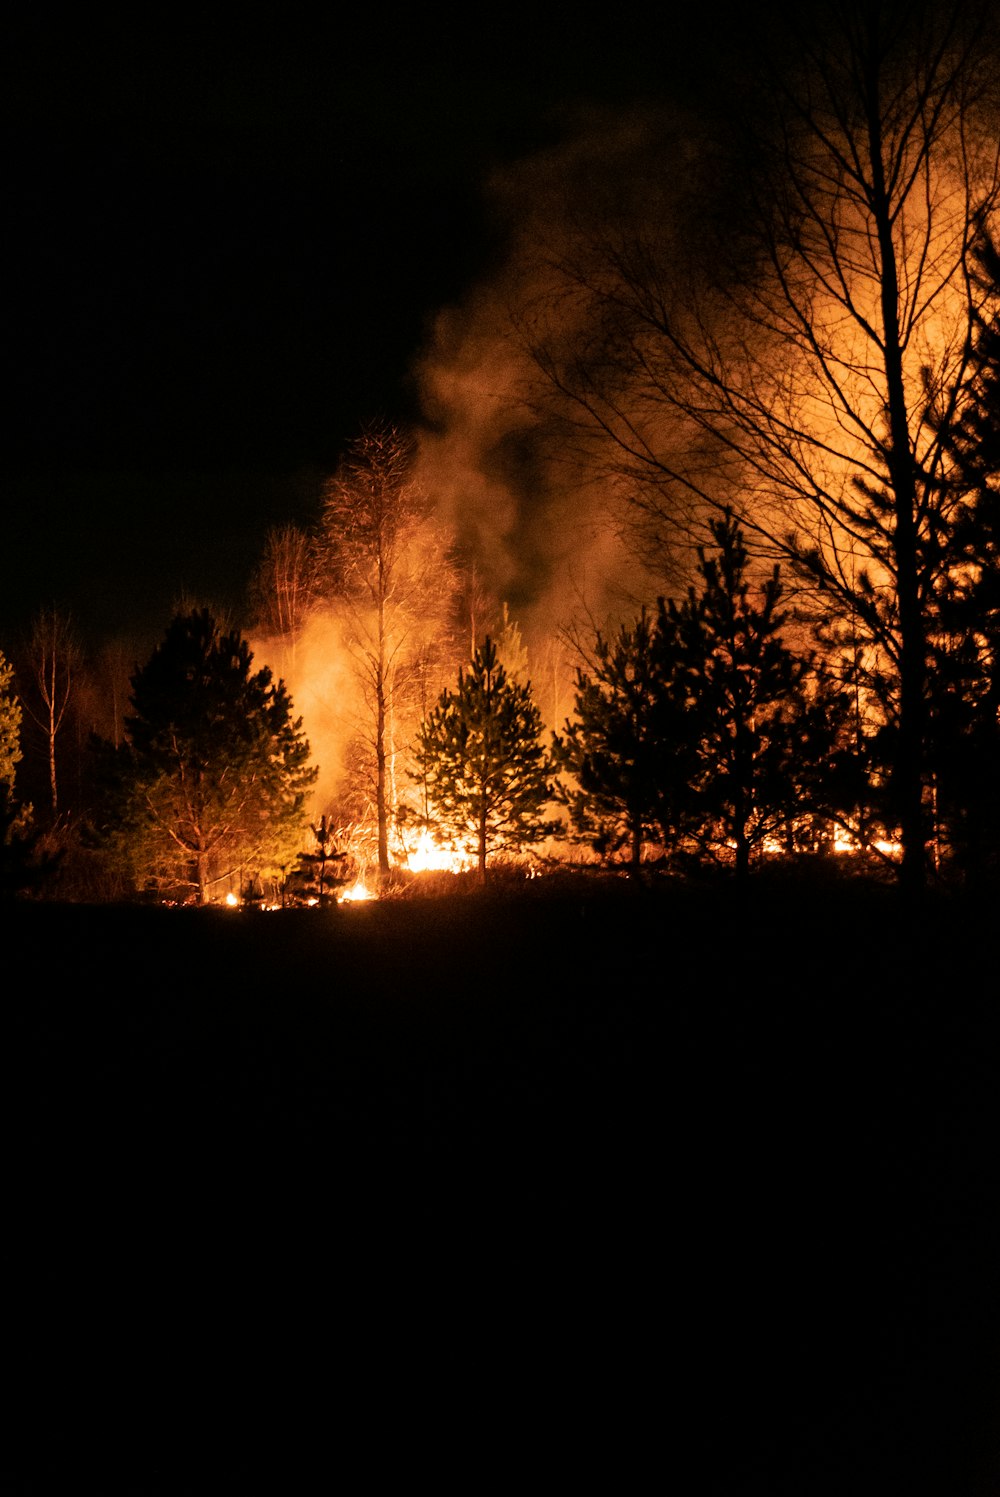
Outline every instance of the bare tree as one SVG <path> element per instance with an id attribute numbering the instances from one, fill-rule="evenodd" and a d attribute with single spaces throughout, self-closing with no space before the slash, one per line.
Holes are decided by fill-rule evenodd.
<path id="1" fill-rule="evenodd" d="M 599 336 L 576 356 L 538 344 L 541 366 L 579 415 L 608 438 L 643 518 L 657 534 L 696 508 L 732 508 L 768 554 L 788 559 L 820 597 L 822 609 L 863 640 L 874 668 L 868 678 L 894 739 L 893 776 L 905 885 L 917 890 L 925 877 L 925 699 L 928 614 L 947 559 L 942 550 L 956 490 L 943 481 L 950 459 L 943 422 L 928 420 L 928 409 L 960 412 L 970 396 L 972 331 L 984 314 L 982 290 L 972 273 L 972 252 L 980 228 L 995 220 L 998 202 L 997 55 L 987 30 L 989 6 L 849 2 L 828 8 L 807 32 L 790 12 L 781 25 L 793 44 L 779 70 L 760 58 L 770 93 L 744 132 L 741 195 L 727 215 L 714 205 L 714 236 L 700 239 L 698 264 L 666 244 L 659 224 L 612 236 L 562 267 L 567 296 L 588 309 Z"/>
<path id="2" fill-rule="evenodd" d="M 348 639 L 364 698 L 366 718 L 361 728 L 372 772 L 373 799 L 377 824 L 379 874 L 383 880 L 390 872 L 389 831 L 395 796 L 395 755 L 405 735 L 403 718 L 410 694 L 427 694 L 427 672 L 437 642 L 446 625 L 454 583 L 449 558 L 450 538 L 432 514 L 428 498 L 411 477 L 412 455 L 409 440 L 396 428 L 385 423 L 368 425 L 349 448 L 337 474 L 326 486 L 322 522 L 322 544 L 331 594 L 345 612 Z"/>
<path id="3" fill-rule="evenodd" d="M 73 694 L 75 677 L 82 662 L 82 652 L 71 618 L 52 605 L 41 610 L 34 618 L 26 648 L 27 667 L 30 674 L 31 690 L 24 694 L 23 705 L 27 714 L 43 735 L 46 744 L 52 815 L 54 820 L 58 813 L 58 792 L 56 742 Z"/>
<path id="4" fill-rule="evenodd" d="M 251 602 L 256 628 L 279 641 L 283 650 L 287 650 L 289 660 L 280 662 L 282 671 L 289 665 L 294 670 L 296 644 L 306 618 L 317 597 L 319 574 L 315 543 L 310 535 L 292 523 L 269 528 L 266 535 L 262 556 L 251 583 Z"/>

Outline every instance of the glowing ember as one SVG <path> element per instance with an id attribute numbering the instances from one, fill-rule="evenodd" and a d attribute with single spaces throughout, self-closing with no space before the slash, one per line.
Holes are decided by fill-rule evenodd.
<path id="1" fill-rule="evenodd" d="M 233 892 L 229 892 L 226 896 L 224 902 L 227 907 L 232 908 L 238 907 L 239 903 L 238 897 Z"/>

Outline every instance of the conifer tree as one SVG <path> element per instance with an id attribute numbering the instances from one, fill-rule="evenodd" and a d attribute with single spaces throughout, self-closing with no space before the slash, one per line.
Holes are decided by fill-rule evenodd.
<path id="1" fill-rule="evenodd" d="M 282 870 L 295 861 L 306 825 L 306 796 L 318 773 L 308 765 L 310 751 L 282 681 L 274 684 L 269 670 L 252 671 L 252 652 L 237 631 L 223 633 L 208 611 L 176 617 L 149 661 L 132 677 L 132 715 L 126 722 L 129 742 L 116 752 L 105 749 L 108 832 L 141 878 L 159 883 L 189 884 L 197 889 L 200 904 L 208 901 L 212 886 L 233 875 L 259 875 Z"/>
<path id="2" fill-rule="evenodd" d="M 489 857 L 499 851 L 517 851 L 542 840 L 555 830 L 555 823 L 544 817 L 544 807 L 553 797 L 552 766 L 541 741 L 542 721 L 529 684 L 512 681 L 498 658 L 496 646 L 488 636 L 467 669 L 459 672 L 457 689 L 446 688 L 421 727 L 417 739 L 415 780 L 421 785 L 435 826 L 476 853 L 480 878 L 485 881 Z"/>
<path id="3" fill-rule="evenodd" d="M 717 856 L 732 848 L 739 878 L 749 871 L 752 852 L 768 838 L 780 835 L 787 845 L 791 823 L 810 809 L 830 810 L 833 769 L 844 752 L 844 733 L 850 710 L 848 696 L 823 676 L 810 680 L 811 659 L 794 654 L 780 635 L 786 616 L 779 608 L 783 590 L 777 565 L 754 598 L 747 574 L 748 556 L 739 525 L 729 516 L 712 522 L 711 529 L 718 551 L 712 557 L 699 547 L 700 590 L 692 585 L 683 604 L 660 602 L 659 628 L 670 637 L 677 658 L 675 688 L 684 699 L 692 742 L 697 745 L 698 767 L 690 783 L 693 815 L 702 846 Z"/>
<path id="4" fill-rule="evenodd" d="M 553 749 L 558 767 L 569 777 L 559 785 L 558 797 L 568 808 L 574 833 L 607 858 L 625 848 L 632 870 L 639 871 L 645 843 L 674 846 L 684 823 L 689 796 L 688 783 L 695 772 L 695 748 L 683 704 L 673 687 L 672 625 L 665 615 L 656 624 L 644 610 L 635 623 L 623 625 L 613 640 L 597 632 L 587 667 L 576 670 L 574 719 L 566 721 L 563 736 L 554 736 Z"/>
<path id="5" fill-rule="evenodd" d="M 327 816 L 323 815 L 310 829 L 314 842 L 314 848 L 300 854 L 297 868 L 291 880 L 295 894 L 322 905 L 327 905 L 334 897 L 334 891 L 346 881 L 340 871 L 348 855 L 337 847 L 334 829 Z"/>
<path id="6" fill-rule="evenodd" d="M 996 108 L 996 32 L 989 4 L 843 2 L 833 5 L 748 8 L 746 85 L 707 151 L 676 179 L 675 211 L 649 213 L 646 193 L 634 218 L 615 197 L 612 214 L 592 231 L 567 235 L 569 248 L 523 319 L 558 413 L 610 456 L 634 500 L 639 531 L 656 549 L 707 512 L 737 506 L 745 525 L 877 656 L 893 730 L 891 774 L 901 844 L 900 881 L 914 896 L 927 876 L 927 659 L 938 573 L 932 538 L 941 518 L 942 431 L 928 420 L 928 397 L 963 391 L 974 374 L 967 352 L 982 302 L 972 262 L 976 224 L 995 222 L 1000 202 Z"/>
<path id="7" fill-rule="evenodd" d="M 956 862 L 964 878 L 977 881 L 1000 870 L 1000 506 L 1000 250 L 984 230 L 978 244 L 979 281 L 986 301 L 970 356 L 975 375 L 945 403 L 932 404 L 930 420 L 937 425 L 950 464 L 939 505 L 943 520 L 930 542 L 943 556 L 931 611 L 933 626 L 929 633 L 928 746 L 936 827 L 946 840 L 945 854 Z"/>
<path id="8" fill-rule="evenodd" d="M 38 892 L 55 871 L 60 857 L 40 850 L 40 832 L 32 823 L 32 807 L 19 802 L 14 789 L 15 771 L 22 757 L 20 745 L 21 705 L 12 689 L 14 673 L 13 669 L 0 650 L 0 901 L 30 891 Z"/>
<path id="9" fill-rule="evenodd" d="M 22 712 L 20 704 L 12 689 L 14 670 L 0 650 L 0 781 L 9 786 L 13 784 L 16 767 L 21 758 L 20 735 Z"/>

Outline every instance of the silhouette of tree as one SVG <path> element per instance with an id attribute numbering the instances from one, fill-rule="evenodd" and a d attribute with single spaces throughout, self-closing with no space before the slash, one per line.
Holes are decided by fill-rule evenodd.
<path id="1" fill-rule="evenodd" d="M 557 788 L 558 799 L 567 806 L 575 835 L 605 857 L 613 857 L 625 847 L 632 870 L 639 871 L 645 844 L 674 846 L 680 834 L 690 802 L 690 783 L 696 773 L 696 747 L 684 703 L 674 688 L 673 629 L 662 616 L 659 626 L 644 611 L 632 625 L 623 625 L 613 640 L 597 631 L 587 665 L 576 669 L 574 719 L 566 721 L 563 736 L 554 736 L 553 749 L 556 765 L 564 777 Z"/>
<path id="2" fill-rule="evenodd" d="M 952 460 L 941 505 L 946 524 L 929 540 L 946 554 L 934 599 L 933 625 L 929 639 L 928 697 L 935 814 L 946 841 L 945 854 L 957 862 L 966 876 L 977 881 L 1000 867 L 1000 613 L 1000 252 L 984 230 L 977 247 L 978 277 L 996 313 L 979 317 L 972 357 L 973 376 L 964 392 L 964 402 L 932 403 L 930 419 L 937 425 Z"/>
<path id="3" fill-rule="evenodd" d="M 53 851 L 43 845 L 42 829 L 32 824 L 31 807 L 19 803 L 9 781 L 0 778 L 0 900 L 13 899 L 20 895 L 44 893 L 58 869 L 62 855 L 61 850 Z"/>
<path id="4" fill-rule="evenodd" d="M 499 662 L 495 643 L 488 637 L 475 654 L 468 670 L 459 671 L 457 690 L 446 689 L 419 730 L 413 778 L 422 788 L 434 827 L 475 852 L 481 879 L 485 881 L 489 857 L 499 851 L 519 851 L 551 835 L 556 825 L 542 814 L 553 795 L 552 766 L 541 741 L 542 719 L 532 697 L 530 684 L 513 681 Z"/>
<path id="5" fill-rule="evenodd" d="M 690 739 L 699 760 L 691 785 L 697 805 L 696 837 L 717 856 L 732 848 L 738 877 L 748 873 L 752 851 L 771 839 L 775 845 L 795 847 L 794 823 L 810 816 L 837 814 L 837 792 L 843 788 L 845 760 L 850 763 L 851 697 L 825 675 L 814 675 L 812 658 L 792 652 L 780 634 L 787 618 L 779 609 L 783 589 L 777 564 L 755 595 L 747 574 L 749 558 L 739 525 L 729 517 L 710 523 L 717 554 L 698 548 L 701 589 L 691 586 L 683 603 L 660 603 L 659 628 L 675 664 L 672 690 L 684 702 Z"/>
<path id="6" fill-rule="evenodd" d="M 269 669 L 252 672 L 252 652 L 237 631 L 222 633 L 207 610 L 175 618 L 148 662 L 132 677 L 132 715 L 125 721 L 129 742 L 116 752 L 105 746 L 108 840 L 116 842 L 141 878 L 160 884 L 191 884 L 204 904 L 213 886 L 237 873 L 259 875 L 292 865 L 306 829 L 306 796 L 318 773 L 308 765 L 309 748 L 282 681 L 274 685 Z"/>
<path id="7" fill-rule="evenodd" d="M 328 904 L 334 896 L 334 890 L 346 881 L 337 870 L 343 865 L 347 855 L 337 847 L 337 840 L 332 826 L 324 814 L 310 829 L 315 844 L 313 849 L 300 853 L 298 865 L 291 882 L 295 894 L 323 905 Z"/>
<path id="8" fill-rule="evenodd" d="M 637 509 L 654 536 L 670 535 L 700 512 L 734 505 L 755 542 L 791 562 L 846 631 L 863 638 L 878 666 L 871 686 L 893 731 L 893 786 L 904 848 L 901 875 L 908 889 L 920 889 L 925 877 L 926 640 L 943 558 L 927 542 L 940 526 L 943 476 L 954 458 L 942 428 L 928 418 L 928 396 L 960 410 L 976 373 L 970 338 L 985 294 L 969 272 L 977 225 L 995 216 L 1000 188 L 996 120 L 996 58 L 979 5 L 856 4 L 785 16 L 776 35 L 755 15 L 761 51 L 747 90 L 754 96 L 731 150 L 741 172 L 726 183 L 729 200 L 718 202 L 720 150 L 705 150 L 706 204 L 687 224 L 697 261 L 653 218 L 594 239 L 562 266 L 574 326 L 592 329 L 591 339 L 565 340 L 566 307 L 559 306 L 559 327 L 547 342 L 543 322 L 533 335 L 540 366 L 588 430 L 601 432 L 630 483 Z"/>
<path id="9" fill-rule="evenodd" d="M 865 787 L 852 733 L 850 693 L 818 667 L 814 655 L 797 654 L 783 642 L 780 569 L 775 566 L 758 591 L 746 575 L 749 559 L 739 526 L 729 517 L 711 523 L 715 554 L 698 548 L 700 585 L 692 584 L 683 602 L 660 600 L 654 620 L 643 612 L 633 626 L 623 626 L 613 644 L 598 633 L 590 669 L 577 672 L 576 719 L 555 742 L 557 762 L 572 778 L 559 789 L 576 831 L 603 853 L 628 845 L 631 865 L 638 869 L 646 840 L 664 847 L 670 856 L 698 854 L 734 865 L 740 878 L 748 873 L 753 853 L 769 841 L 775 850 L 815 849 L 832 835 L 831 823 L 843 823 Z"/>

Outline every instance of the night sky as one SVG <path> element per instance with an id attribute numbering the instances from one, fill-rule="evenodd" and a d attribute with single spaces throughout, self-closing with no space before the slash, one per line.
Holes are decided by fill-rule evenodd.
<path id="1" fill-rule="evenodd" d="M 86 632 L 123 633 L 149 620 L 159 629 L 179 596 L 238 606 L 268 524 L 313 518 L 319 484 L 362 422 L 381 416 L 408 423 L 421 415 L 412 371 L 435 312 L 459 298 L 503 253 L 505 224 L 490 212 L 484 188 L 494 170 L 560 140 L 588 110 L 624 111 L 658 95 L 698 98 L 700 39 L 668 11 L 653 31 L 614 33 L 605 22 L 508 10 L 471 30 L 428 12 L 315 19 L 283 7 L 264 19 L 215 11 L 186 23 L 177 10 L 124 19 L 81 14 L 51 30 L 39 16 L 20 16 L 7 40 L 7 272 L 4 341 L 8 372 L 4 452 L 4 578 L 0 608 L 0 641 L 46 602 L 71 609 Z"/>

